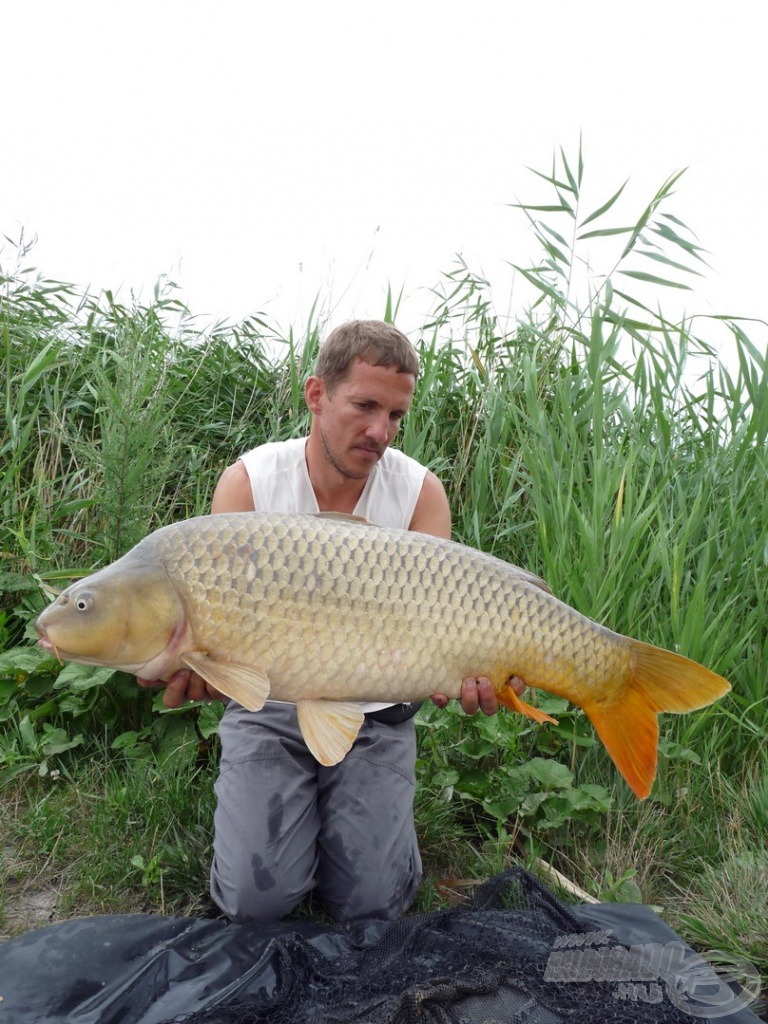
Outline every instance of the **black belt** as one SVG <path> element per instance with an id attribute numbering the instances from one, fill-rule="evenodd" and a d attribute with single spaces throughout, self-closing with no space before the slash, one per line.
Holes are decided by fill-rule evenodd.
<path id="1" fill-rule="evenodd" d="M 423 704 L 420 700 L 415 702 L 400 703 L 371 712 L 365 714 L 366 719 L 391 725 L 401 724 L 414 716 Z"/>

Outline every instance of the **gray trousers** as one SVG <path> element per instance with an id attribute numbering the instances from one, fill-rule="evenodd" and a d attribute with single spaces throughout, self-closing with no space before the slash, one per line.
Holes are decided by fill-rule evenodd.
<path id="1" fill-rule="evenodd" d="M 220 725 L 222 751 L 220 773 L 214 789 L 217 799 L 211 883 L 212 898 L 231 920 L 277 921 L 288 914 L 312 889 L 338 922 L 369 917 L 395 919 L 411 904 L 422 873 L 413 818 L 416 749 L 414 721 L 391 725 L 366 720 L 352 750 L 340 764 L 330 768 L 319 765 L 307 749 L 297 726 L 295 706 L 269 703 L 260 712 L 251 713 L 231 701 Z"/>

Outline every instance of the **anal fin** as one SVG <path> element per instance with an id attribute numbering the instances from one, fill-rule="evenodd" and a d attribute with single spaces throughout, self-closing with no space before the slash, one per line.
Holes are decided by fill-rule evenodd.
<path id="1" fill-rule="evenodd" d="M 257 667 L 235 662 L 225 662 L 217 661 L 203 652 L 191 652 L 182 656 L 181 660 L 219 691 L 234 700 L 249 711 L 257 711 L 261 710 L 270 693 L 270 681 L 266 674 Z"/>
<path id="2" fill-rule="evenodd" d="M 307 747 L 319 763 L 325 766 L 331 766 L 340 762 L 352 747 L 364 720 L 364 713 L 358 704 L 317 699 L 319 700 L 301 700 L 297 702 L 298 723 Z"/>

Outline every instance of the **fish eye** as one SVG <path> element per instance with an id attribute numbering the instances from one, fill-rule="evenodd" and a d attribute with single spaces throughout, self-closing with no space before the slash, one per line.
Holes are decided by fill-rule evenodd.
<path id="1" fill-rule="evenodd" d="M 83 612 L 87 611 L 92 606 L 92 594 L 89 592 L 83 592 L 75 598 L 74 602 L 76 610 Z"/>

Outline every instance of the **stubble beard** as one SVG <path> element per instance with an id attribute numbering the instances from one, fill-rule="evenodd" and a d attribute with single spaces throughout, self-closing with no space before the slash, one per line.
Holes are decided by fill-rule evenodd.
<path id="1" fill-rule="evenodd" d="M 334 452 L 330 445 L 326 434 L 321 432 L 322 447 L 325 458 L 329 465 L 346 478 L 354 480 L 360 480 L 365 479 L 369 476 L 371 471 L 377 463 L 382 453 L 377 450 L 378 456 L 376 462 L 372 462 L 367 469 L 360 471 L 351 469 L 349 465 L 343 461 L 339 455 Z"/>

